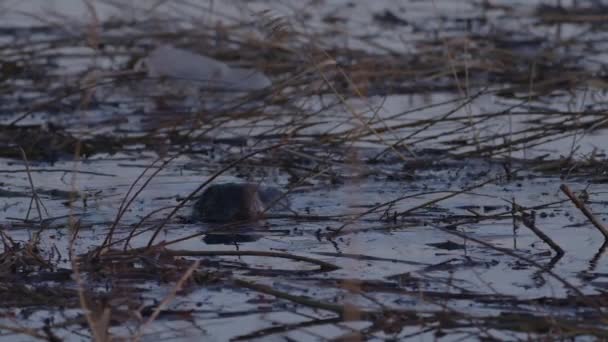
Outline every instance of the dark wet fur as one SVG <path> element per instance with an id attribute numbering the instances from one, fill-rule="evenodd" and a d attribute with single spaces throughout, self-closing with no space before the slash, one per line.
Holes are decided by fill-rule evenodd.
<path id="1" fill-rule="evenodd" d="M 223 222 L 253 220 L 260 219 L 267 205 L 271 205 L 284 194 L 276 188 L 262 187 L 256 184 L 244 183 L 245 184 L 231 183 L 210 185 L 203 193 L 198 201 L 194 204 L 193 217 L 197 219 L 212 222 Z M 285 202 L 281 206 L 286 207 Z"/>

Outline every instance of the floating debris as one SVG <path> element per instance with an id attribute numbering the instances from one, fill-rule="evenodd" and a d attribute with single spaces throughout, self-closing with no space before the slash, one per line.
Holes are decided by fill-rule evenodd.
<path id="1" fill-rule="evenodd" d="M 268 77 L 259 71 L 230 66 L 225 63 L 210 57 L 168 45 L 164 45 L 154 49 L 144 61 L 148 69 L 149 76 L 154 77 L 165 77 L 177 80 L 186 81 L 190 82 L 196 86 L 208 90 L 212 90 L 226 92 L 237 92 L 259 90 L 269 87 L 273 84 Z"/>

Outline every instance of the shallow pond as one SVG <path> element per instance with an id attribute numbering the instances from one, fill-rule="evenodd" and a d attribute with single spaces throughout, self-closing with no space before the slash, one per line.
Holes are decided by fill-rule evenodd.
<path id="1" fill-rule="evenodd" d="M 296 2 L 166 2 L 150 8 L 110 1 L 75 6 L 69 1 L 52 1 L 40 10 L 34 1 L 20 3 L 0 19 L 2 93 L 0 137 L 0 222 L 3 251 L 0 261 L 0 340 L 24 338 L 80 340 L 117 338 L 190 340 L 202 336 L 209 340 L 428 340 L 560 338 L 606 338 L 605 317 L 608 275 L 603 234 L 597 229 L 608 218 L 605 152 L 604 46 L 602 26 L 589 12 L 593 2 L 556 8 L 542 2 L 467 2 L 410 0 L 398 5 L 391 1 L 364 3 L 342 1 Z M 264 70 L 274 87 L 247 94 L 221 94 L 184 79 L 150 76 L 141 63 L 155 46 L 168 43 L 212 56 L 242 70 Z M 206 223 L 192 218 L 192 204 L 206 183 L 252 182 L 280 188 L 290 201 L 290 211 L 269 212 L 264 219 L 248 222 Z M 587 215 L 560 189 L 565 184 L 592 214 Z"/>

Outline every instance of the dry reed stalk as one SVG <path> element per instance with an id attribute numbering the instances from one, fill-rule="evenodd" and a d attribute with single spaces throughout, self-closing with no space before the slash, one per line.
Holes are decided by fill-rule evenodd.
<path id="1" fill-rule="evenodd" d="M 192 264 L 184 273 L 161 302 L 159 303 L 150 316 L 139 329 L 137 333 L 133 338 L 134 341 L 139 341 L 147 328 L 169 304 L 176 297 L 178 292 L 183 289 L 185 283 L 200 266 L 200 261 L 196 260 Z"/>
<path id="2" fill-rule="evenodd" d="M 587 207 L 581 199 L 573 193 L 569 187 L 565 184 L 560 185 L 560 189 L 575 205 L 603 235 L 605 241 L 608 241 L 608 230 L 600 221 Z"/>
<path id="3" fill-rule="evenodd" d="M 36 191 L 33 180 L 30 170 L 29 163 L 27 156 L 24 149 L 20 147 L 19 147 L 26 169 L 27 177 L 28 175 L 28 180 L 32 193 L 32 197 L 37 209 L 38 217 L 39 222 L 42 222 L 43 218 L 41 208 L 43 205 Z M 46 212 L 46 207 L 45 210 Z"/>
<path id="4" fill-rule="evenodd" d="M 146 180 L 130 199 L 128 199 L 131 192 L 139 181 L 151 167 L 152 168 L 157 161 L 161 160 L 161 158 L 156 159 L 148 166 L 144 169 L 131 185 L 120 204 L 116 217 L 110 229 L 101 245 L 98 248 L 98 253 L 101 253 L 104 248 L 112 243 L 112 237 L 119 222 L 130 206 L 140 193 L 145 189 L 152 179 L 172 161 L 180 155 L 175 155 L 164 161 Z"/>
<path id="5" fill-rule="evenodd" d="M 187 256 L 191 257 L 196 256 L 253 256 L 264 257 L 279 258 L 309 263 L 319 266 L 318 272 L 330 272 L 339 269 L 340 267 L 324 261 L 312 258 L 295 255 L 294 254 L 265 251 L 196 251 L 180 250 L 164 250 L 163 253 L 166 253 L 171 256 Z"/>

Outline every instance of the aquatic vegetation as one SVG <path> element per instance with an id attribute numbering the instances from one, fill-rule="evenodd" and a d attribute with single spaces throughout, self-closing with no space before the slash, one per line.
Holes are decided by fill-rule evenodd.
<path id="1" fill-rule="evenodd" d="M 0 278 L 0 331 L 7 338 L 127 340 L 207 338 L 211 340 L 245 340 L 275 338 L 295 340 L 516 339 L 606 339 L 606 212 L 606 87 L 603 6 L 595 0 L 557 6 L 548 0 L 514 4 L 510 1 L 311 2 L 304 7 L 296 1 L 205 2 L 164 1 L 151 3 L 103 0 L 66 5 L 56 12 L 31 8 L 7 8 L 0 29 Z"/>

